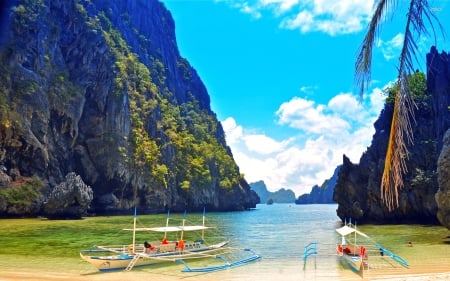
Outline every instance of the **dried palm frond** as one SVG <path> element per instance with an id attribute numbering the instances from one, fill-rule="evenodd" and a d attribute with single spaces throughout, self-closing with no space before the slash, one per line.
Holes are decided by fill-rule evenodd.
<path id="1" fill-rule="evenodd" d="M 417 56 L 418 48 L 415 39 L 423 34 L 428 34 L 425 23 L 429 23 L 435 37 L 433 21 L 437 22 L 441 30 L 443 29 L 436 17 L 432 12 L 426 0 L 411 0 L 407 15 L 407 19 L 402 50 L 399 58 L 398 75 L 398 89 L 395 97 L 394 108 L 389 139 L 385 161 L 385 165 L 381 182 L 381 197 L 390 212 L 398 205 L 398 197 L 399 191 L 403 186 L 403 176 L 407 171 L 406 160 L 408 156 L 407 144 L 413 143 L 413 135 L 411 123 L 414 119 L 414 108 L 416 107 L 413 99 L 408 90 L 408 75 L 414 72 L 413 60 L 418 61 Z M 378 2 L 367 32 L 359 51 L 355 66 L 355 83 L 359 88 L 361 96 L 370 83 L 372 52 L 373 45 L 378 35 L 381 22 L 385 17 L 385 13 L 390 10 L 390 5 L 395 6 L 395 1 L 382 0 Z"/>

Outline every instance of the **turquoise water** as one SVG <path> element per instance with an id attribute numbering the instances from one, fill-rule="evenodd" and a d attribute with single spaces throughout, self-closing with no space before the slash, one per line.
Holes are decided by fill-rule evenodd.
<path id="1" fill-rule="evenodd" d="M 224 234 L 232 239 L 232 245 L 238 247 L 247 247 L 252 249 L 263 257 L 260 261 L 243 267 L 234 269 L 232 280 L 251 280 L 255 277 L 266 280 L 268 276 L 283 277 L 279 280 L 327 280 L 332 279 L 347 280 L 357 280 L 362 278 L 351 270 L 335 256 L 335 245 L 340 242 L 340 238 L 334 230 L 342 225 L 336 214 L 337 205 L 307 205 L 281 204 L 267 205 L 261 204 L 254 210 L 244 212 L 224 213 L 212 213 L 206 214 L 214 224 L 219 225 Z M 408 261 L 411 268 L 406 268 L 388 259 L 379 256 L 379 252 L 373 247 L 369 259 L 371 268 L 365 276 L 377 276 L 385 274 L 411 274 L 425 271 L 450 271 L 450 246 L 448 237 L 450 233 L 446 228 L 438 226 L 406 225 L 362 225 L 357 228 L 369 235 L 373 240 L 361 239 L 361 243 L 371 244 L 374 240 Z M 305 263 L 303 259 L 304 246 L 313 241 L 318 243 L 318 255 L 309 257 Z M 231 275 L 227 273 L 217 273 L 218 279 L 225 279 Z M 412 241 L 413 247 L 407 245 L 408 241 Z"/>
<path id="2" fill-rule="evenodd" d="M 26 261 L 28 271 L 41 274 L 43 269 L 49 277 L 64 272 L 64 278 L 76 280 L 130 280 L 151 279 L 156 281 L 163 280 L 231 280 L 263 280 L 274 281 L 307 280 L 361 280 L 361 276 L 352 271 L 338 260 L 335 254 L 335 245 L 341 241 L 334 229 L 342 225 L 336 214 L 337 205 L 259 204 L 255 210 L 223 213 L 206 212 L 206 224 L 217 228 L 207 234 L 214 233 L 212 239 L 206 238 L 208 242 L 217 242 L 218 237 L 231 239 L 230 245 L 237 248 L 249 248 L 263 257 L 260 260 L 238 268 L 205 274 L 181 273 L 182 265 L 173 263 L 156 266 L 137 268 L 130 272 L 99 273 L 90 265 L 78 258 L 78 249 L 70 249 L 70 258 L 54 258 L 48 255 L 31 259 L 24 255 L 14 255 L 15 260 L 0 258 L 0 268 L 6 268 L 12 272 L 19 272 L 24 269 L 20 266 Z M 375 251 L 370 253 L 369 260 L 371 268 L 364 276 L 365 280 L 379 279 L 388 280 L 390 275 L 402 275 L 432 272 L 450 272 L 450 233 L 446 228 L 438 226 L 408 225 L 362 225 L 357 228 L 367 234 L 382 245 L 400 256 L 410 263 L 410 268 L 405 268 L 394 262 L 384 259 Z M 131 227 L 132 217 L 107 217 L 91 218 L 71 224 L 79 224 L 80 231 L 88 230 L 87 225 L 102 224 L 102 233 L 109 230 L 105 225 L 111 224 L 111 235 L 100 235 L 98 243 L 106 242 L 113 243 L 125 233 L 119 229 Z M 64 221 L 35 220 L 29 226 L 29 234 L 38 233 L 38 237 L 32 237 L 35 244 L 48 243 L 49 239 L 41 241 L 41 228 L 58 225 L 63 230 Z M 165 224 L 165 215 L 138 215 L 139 227 L 157 226 L 153 223 Z M 311 242 L 318 242 L 318 255 L 309 257 L 305 263 L 303 259 L 304 246 Z M 202 221 L 202 214 L 187 214 L 188 224 L 197 224 Z M 182 214 L 172 214 L 170 225 L 178 225 L 182 217 Z M 53 249 L 57 252 L 64 250 L 60 244 L 53 244 Z M 407 241 L 413 242 L 413 247 L 408 247 Z M 0 280 L 11 280 L 3 277 L 0 271 Z M 9 220 L 4 220 L 0 223 L 9 224 Z M 65 237 L 72 237 L 62 233 L 58 233 Z M 122 222 L 127 225 L 114 225 Z M 53 235 L 50 231 L 44 235 Z M 78 236 L 74 233 L 73 240 Z M 211 262 L 207 259 L 201 262 Z"/>
<path id="3" fill-rule="evenodd" d="M 336 211 L 337 205 L 311 205 L 277 204 L 269 205 L 259 204 L 256 209 L 246 212 L 207 214 L 214 216 L 214 220 L 218 223 L 227 236 L 231 238 L 234 245 L 252 248 L 268 260 L 275 259 L 277 260 L 282 259 L 290 260 L 294 258 L 298 260 L 303 254 L 304 246 L 310 242 L 315 241 L 330 242 L 335 243 L 335 228 L 340 225 L 339 219 L 336 215 Z"/>

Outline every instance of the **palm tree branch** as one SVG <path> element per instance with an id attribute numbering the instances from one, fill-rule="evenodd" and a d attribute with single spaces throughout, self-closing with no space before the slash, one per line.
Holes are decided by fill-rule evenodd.
<path id="1" fill-rule="evenodd" d="M 416 106 L 412 96 L 408 90 L 408 83 L 409 75 L 414 72 L 414 62 L 418 62 L 417 52 L 419 48 L 414 38 L 419 38 L 423 34 L 428 35 L 426 23 L 430 25 L 436 42 L 436 35 L 433 23 L 436 22 L 444 35 L 442 26 L 429 7 L 427 0 L 411 0 L 407 15 L 407 19 L 402 50 L 399 58 L 398 73 L 398 89 L 396 93 L 390 133 L 381 185 L 381 197 L 390 212 L 398 205 L 398 199 L 399 191 L 403 186 L 403 176 L 407 171 L 406 160 L 409 152 L 406 145 L 413 142 L 413 133 L 411 122 L 414 118 L 414 110 Z M 380 30 L 380 25 L 391 5 L 397 2 L 392 0 L 380 0 L 376 7 L 365 37 L 359 49 L 355 66 L 355 84 L 362 96 L 365 90 L 369 85 L 371 77 L 371 66 L 373 46 Z"/>
<path id="2" fill-rule="evenodd" d="M 374 44 L 378 36 L 381 27 L 381 23 L 385 18 L 385 13 L 389 10 L 392 0 L 382 0 L 378 2 L 376 7 L 370 23 L 369 23 L 367 32 L 365 37 L 359 49 L 355 66 L 355 84 L 362 98 L 364 91 L 368 86 L 370 82 L 371 76 L 371 70 L 372 52 Z"/>

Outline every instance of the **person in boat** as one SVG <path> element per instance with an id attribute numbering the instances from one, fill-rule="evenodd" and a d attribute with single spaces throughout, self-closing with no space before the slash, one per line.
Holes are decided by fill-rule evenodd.
<path id="1" fill-rule="evenodd" d="M 169 243 L 168 242 L 165 236 L 162 241 L 163 246 L 164 245 Z"/>
<path id="2" fill-rule="evenodd" d="M 179 250 L 184 250 L 185 244 L 184 246 L 184 241 L 183 240 L 179 240 L 177 243 L 177 246 Z"/>
<path id="3" fill-rule="evenodd" d="M 146 252 L 151 251 L 155 249 L 155 247 L 151 245 L 151 244 L 146 241 L 144 243 L 144 247 Z"/>
<path id="4" fill-rule="evenodd" d="M 343 248 L 341 244 L 338 244 L 337 249 L 338 253 L 341 254 L 343 253 Z"/>

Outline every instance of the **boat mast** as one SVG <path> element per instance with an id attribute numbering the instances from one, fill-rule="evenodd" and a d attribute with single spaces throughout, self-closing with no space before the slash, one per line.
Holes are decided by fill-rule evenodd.
<path id="1" fill-rule="evenodd" d="M 203 210 L 203 215 L 202 222 L 203 228 L 205 225 L 205 206 Z M 201 237 L 203 241 L 204 239 L 204 227 L 202 230 L 202 237 Z"/>
<path id="2" fill-rule="evenodd" d="M 166 220 L 166 229 L 164 233 L 164 237 L 163 240 L 165 240 L 167 235 L 167 228 L 169 224 L 170 213 L 170 209 L 169 208 Z"/>
<path id="3" fill-rule="evenodd" d="M 181 236 L 180 240 L 182 241 L 183 239 L 184 229 L 186 217 L 186 209 L 183 216 L 182 227 Z"/>
<path id="4" fill-rule="evenodd" d="M 132 251 L 133 255 L 135 252 L 135 247 L 136 231 L 136 226 L 137 214 L 136 207 L 135 207 L 134 211 L 134 215 L 133 232 Z"/>

